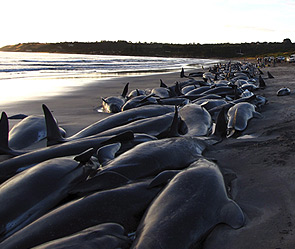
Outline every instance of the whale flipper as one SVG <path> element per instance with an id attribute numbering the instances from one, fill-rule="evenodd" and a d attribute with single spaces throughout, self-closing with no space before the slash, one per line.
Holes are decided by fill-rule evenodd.
<path id="1" fill-rule="evenodd" d="M 253 114 L 254 119 L 255 118 L 259 118 L 259 119 L 263 118 L 263 115 L 261 113 L 254 111 Z"/>
<path id="2" fill-rule="evenodd" d="M 220 212 L 220 216 L 223 222 L 228 225 L 235 229 L 237 229 L 241 227 L 245 224 L 245 217 L 243 212 L 241 209 L 234 201 L 230 200 L 228 203 L 223 206 Z"/>
<path id="3" fill-rule="evenodd" d="M 150 183 L 148 187 L 149 188 L 151 188 L 159 186 L 166 184 L 176 175 L 180 172 L 182 171 L 180 170 L 165 170 L 157 175 Z"/>
<path id="4" fill-rule="evenodd" d="M 86 181 L 84 181 L 75 186 L 70 190 L 70 194 L 81 194 L 79 195 L 88 194 L 97 191 L 110 189 L 118 187 L 128 183 L 131 180 L 126 177 L 116 172 L 108 171 L 110 172 L 104 172 L 97 176 L 95 176 L 91 178 Z"/>
<path id="5" fill-rule="evenodd" d="M 102 166 L 104 165 L 111 160 L 115 158 L 115 154 L 118 152 L 121 147 L 121 143 L 117 142 L 118 143 L 110 144 L 106 145 L 98 149 L 97 154 L 97 155 L 99 162 Z"/>
<path id="6" fill-rule="evenodd" d="M 89 149 L 82 153 L 78 155 L 74 158 L 74 160 L 79 162 L 83 164 L 87 163 L 90 159 L 94 153 L 95 152 L 94 148 L 89 148 Z"/>

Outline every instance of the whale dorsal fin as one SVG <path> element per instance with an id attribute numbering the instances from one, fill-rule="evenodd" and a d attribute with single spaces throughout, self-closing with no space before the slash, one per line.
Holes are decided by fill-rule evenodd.
<path id="1" fill-rule="evenodd" d="M 160 87 L 167 88 L 169 87 L 162 81 L 162 80 L 161 78 L 160 81 Z"/>
<path id="2" fill-rule="evenodd" d="M 2 112 L 0 122 L 0 147 L 4 149 L 9 149 L 8 145 L 8 141 L 9 127 L 7 115 L 5 112 Z"/>
<path id="3" fill-rule="evenodd" d="M 83 195 L 88 194 L 102 190 L 110 189 L 118 187 L 128 183 L 131 180 L 126 177 L 116 172 L 108 171 L 103 172 L 102 170 L 102 172 L 95 176 L 95 177 L 91 178 L 86 181 L 81 182 L 77 185 L 76 185 L 70 190 L 70 194 L 79 194 L 83 196 Z"/>
<path id="4" fill-rule="evenodd" d="M 175 107 L 175 111 L 173 119 L 170 127 L 168 131 L 169 132 L 165 132 L 161 134 L 160 134 L 158 138 L 165 137 L 175 137 L 179 136 L 178 130 L 179 128 L 179 120 L 178 109 L 176 105 Z"/>
<path id="5" fill-rule="evenodd" d="M 274 77 L 268 70 L 267 72 L 268 78 L 274 78 Z"/>
<path id="6" fill-rule="evenodd" d="M 56 144 L 65 142 L 65 140 L 62 136 L 59 128 L 56 121 L 51 112 L 45 104 L 42 105 L 46 123 L 47 139 L 47 146 L 50 146 Z"/>
<path id="7" fill-rule="evenodd" d="M 259 75 L 259 88 L 264 89 L 266 86 L 264 79 L 260 76 L 262 75 Z"/>
<path id="8" fill-rule="evenodd" d="M 258 68 L 257 68 L 260 74 L 264 74 L 263 71 L 262 71 Z"/>
<path id="9" fill-rule="evenodd" d="M 180 74 L 180 78 L 182 78 L 187 77 L 185 75 L 184 68 L 182 68 Z"/>
<path id="10" fill-rule="evenodd" d="M 225 138 L 226 137 L 227 129 L 227 125 L 225 113 L 225 107 L 222 107 L 218 114 L 216 121 L 215 129 L 214 134 L 215 135 L 221 138 Z"/>
<path id="11" fill-rule="evenodd" d="M 128 90 L 129 82 L 127 83 L 126 84 L 121 95 L 124 99 L 125 98 L 128 92 Z"/>
<path id="12" fill-rule="evenodd" d="M 7 114 L 4 112 L 2 112 L 0 122 L 0 155 L 5 155 L 16 156 L 22 154 L 22 152 L 16 151 L 10 148 L 8 144 L 9 134 L 9 126 Z"/>
<path id="13" fill-rule="evenodd" d="M 179 96 L 183 95 L 181 92 L 181 90 L 178 82 L 176 82 L 175 85 L 175 92 L 177 96 Z"/>
<path id="14" fill-rule="evenodd" d="M 173 120 L 171 126 L 169 133 L 170 136 L 172 137 L 176 136 L 179 136 L 178 130 L 179 126 L 179 115 L 177 106 L 175 106 L 175 111 Z"/>

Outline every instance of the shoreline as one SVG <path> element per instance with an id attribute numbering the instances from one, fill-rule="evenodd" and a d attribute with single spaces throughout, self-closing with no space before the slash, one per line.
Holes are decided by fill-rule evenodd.
<path id="1" fill-rule="evenodd" d="M 166 85 L 172 85 L 177 81 L 181 81 L 180 75 L 180 72 L 167 72 L 158 74 L 154 74 L 135 76 L 123 76 L 119 77 L 98 79 L 90 83 L 72 88 L 68 91 L 65 91 L 55 96 L 50 96 L 42 98 L 30 100 L 18 101 L 11 103 L 0 103 L 0 112 L 5 111 L 9 117 L 16 114 L 37 115 L 43 115 L 41 104 L 46 104 L 53 113 L 59 122 L 60 125 L 67 130 L 68 135 L 78 131 L 83 128 L 109 115 L 108 113 L 97 112 L 96 108 L 101 107 L 101 97 L 107 97 L 113 95 L 121 95 L 123 88 L 128 81 L 129 83 L 129 92 L 137 88 L 149 88 L 159 87 L 161 78 Z"/>

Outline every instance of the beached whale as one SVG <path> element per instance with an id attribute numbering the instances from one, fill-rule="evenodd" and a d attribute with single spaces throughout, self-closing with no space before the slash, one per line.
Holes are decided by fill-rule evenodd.
<path id="1" fill-rule="evenodd" d="M 46 242 L 73 234 L 89 227 L 109 222 L 121 224 L 125 229 L 127 233 L 134 232 L 138 225 L 145 210 L 162 188 L 162 186 L 156 186 L 152 188 L 148 187 L 152 180 L 144 180 L 144 181 L 133 183 L 114 189 L 98 192 L 88 196 L 65 204 L 51 211 L 12 235 L 0 244 L 0 249 L 31 248 Z"/>
<path id="2" fill-rule="evenodd" d="M 291 91 L 288 87 L 284 87 L 280 89 L 277 91 L 277 96 L 286 96 L 291 94 Z"/>
<path id="3" fill-rule="evenodd" d="M 23 119 L 17 124 L 9 131 L 9 147 L 16 150 L 23 149 L 46 138 L 47 134 L 46 129 L 45 117 L 43 116 L 31 115 Z M 66 133 L 63 129 L 59 127 L 59 129 L 63 137 L 65 137 Z"/>
<path id="4" fill-rule="evenodd" d="M 115 223 L 105 223 L 93 227 L 87 228 L 79 232 L 69 236 L 48 242 L 33 248 L 36 249 L 57 249 L 55 248 L 63 249 L 70 248 L 74 249 L 78 249 L 82 247 L 90 249 L 93 248 L 116 249 L 118 248 L 125 249 L 129 248 L 131 243 L 131 239 L 126 235 L 124 227 L 119 224 Z"/>
<path id="5" fill-rule="evenodd" d="M 218 86 L 220 87 L 216 87 L 203 92 L 202 94 L 206 95 L 210 94 L 214 94 L 222 96 L 230 95 L 235 96 L 237 95 L 237 89 L 235 89 L 235 86 Z"/>
<path id="6" fill-rule="evenodd" d="M 38 149 L 32 151 L 15 157 L 4 161 L 0 163 L 0 184 L 14 175 L 24 170 L 33 166 L 38 163 L 54 158 L 76 155 L 81 153 L 90 148 L 95 148 L 96 150 L 100 147 L 108 143 L 112 143 L 124 140 L 128 140 L 134 137 L 132 132 L 128 132 L 115 136 L 103 136 L 99 138 L 74 140 L 70 142 L 49 147 Z"/>
<path id="7" fill-rule="evenodd" d="M 122 94 L 119 96 L 110 96 L 106 98 L 102 98 L 102 107 L 105 112 L 113 113 L 117 113 L 121 111 L 122 106 L 123 106 L 127 99 L 126 96 L 128 92 L 128 87 L 129 83 L 127 83 L 124 88 Z"/>
<path id="8" fill-rule="evenodd" d="M 41 216 L 54 207 L 68 195 L 68 191 L 76 184 L 85 179 L 86 179 L 92 169 L 97 167 L 91 161 L 88 165 L 68 158 L 55 158 L 36 165 L 36 166 L 16 175 L 7 181 L 0 185 L 0 218 L 1 222 L 0 229 L 0 240 L 3 240 Z M 88 161 L 93 153 L 93 151 L 84 152 L 86 153 L 75 158 L 78 160 Z"/>
<path id="9" fill-rule="evenodd" d="M 157 100 L 158 104 L 163 105 L 169 105 L 180 106 L 184 106 L 189 103 L 190 103 L 190 100 L 182 97 L 171 97 L 173 98 L 159 99 Z"/>
<path id="10" fill-rule="evenodd" d="M 179 112 L 179 115 L 182 121 L 183 121 L 182 126 L 182 133 L 186 136 L 206 136 L 210 134 L 212 126 L 212 121 L 211 116 L 206 109 L 201 106 L 197 104 L 188 104 L 181 108 Z"/>
<path id="11" fill-rule="evenodd" d="M 227 137 L 230 137 L 234 135 L 236 131 L 240 132 L 245 130 L 248 124 L 248 121 L 254 117 L 258 118 L 262 118 L 261 114 L 255 111 L 255 106 L 252 104 L 244 102 L 245 103 L 238 103 L 233 106 L 228 110 L 227 115 L 228 119 L 227 130 Z"/>
<path id="12" fill-rule="evenodd" d="M 242 227 L 245 221 L 244 214 L 238 205 L 233 201 L 228 198 L 226 191 L 222 174 L 216 164 L 203 158 L 191 164 L 188 169 L 184 170 L 176 175 L 155 199 L 147 210 L 136 232 L 136 239 L 130 248 L 135 249 L 165 248 L 174 249 L 180 249 L 199 248 L 202 241 L 215 226 L 221 223 L 224 223 L 236 229 Z"/>
<path id="13" fill-rule="evenodd" d="M 213 116 L 217 113 L 223 108 L 227 111 L 225 112 L 227 112 L 229 108 L 230 108 L 236 104 L 238 103 L 247 102 L 251 103 L 256 101 L 256 98 L 259 96 L 253 95 L 252 95 L 248 97 L 239 98 L 235 100 L 231 101 L 229 101 L 226 103 L 222 105 L 219 105 L 208 110 L 209 114 L 210 112 L 211 116 Z"/>
<path id="14" fill-rule="evenodd" d="M 216 140 L 206 137 L 193 137 L 187 136 L 185 137 L 177 137 L 169 138 L 146 142 L 141 144 L 111 160 L 94 176 L 99 179 L 100 175 L 109 171 L 118 173 L 132 180 L 134 180 L 154 176 L 163 171 L 166 170 L 182 169 L 186 167 L 201 156 L 203 151 L 211 144 L 218 142 Z M 105 160 L 99 158 L 100 162 Z"/>
<path id="15" fill-rule="evenodd" d="M 151 95 L 140 95 L 132 98 L 125 102 L 126 103 L 122 106 L 121 111 L 125 111 L 134 108 L 146 105 L 154 104 L 158 104 L 157 99 Z"/>
<path id="16" fill-rule="evenodd" d="M 185 96 L 192 96 L 196 95 L 201 94 L 211 89 L 211 87 L 209 86 L 203 86 L 198 88 L 192 89 L 193 90 L 187 92 L 186 94 L 185 92 Z"/>
<path id="17" fill-rule="evenodd" d="M 63 138 L 60 133 L 56 121 L 52 115 L 52 114 L 46 105 L 43 105 L 43 109 L 45 116 L 46 120 L 47 132 L 47 144 L 50 145 L 66 142 L 98 134 L 99 133 L 119 126 L 124 125 L 137 120 L 158 116 L 169 113 L 174 112 L 175 108 L 172 106 L 149 105 L 131 109 L 126 111 L 114 114 L 96 122 L 83 129 L 70 137 Z"/>
<path id="18" fill-rule="evenodd" d="M 146 94 L 145 90 L 140 89 L 136 89 L 131 91 L 130 92 L 127 96 L 128 99 L 132 99 L 134 97 L 142 95 L 146 95 Z"/>
<path id="19" fill-rule="evenodd" d="M 216 107 L 219 106 L 229 103 L 224 99 L 217 99 L 205 98 L 201 98 L 203 99 L 198 99 L 192 103 L 194 103 L 200 105 L 207 110 L 207 111 Z"/>
<path id="20" fill-rule="evenodd" d="M 178 126 L 179 120 L 177 108 L 175 108 L 175 113 L 170 113 L 159 116 L 147 118 L 139 120 L 134 121 L 125 125 L 120 126 L 110 129 L 89 137 L 87 138 L 91 138 L 103 136 L 117 135 L 124 132 L 131 131 L 134 133 L 144 133 L 148 135 L 154 136 L 158 138 L 164 138 L 169 137 L 178 136 Z"/>
<path id="21" fill-rule="evenodd" d="M 181 93 L 184 95 L 189 92 L 198 88 L 199 86 L 195 84 L 191 85 L 189 85 L 184 87 L 181 89 Z"/>
<path id="22" fill-rule="evenodd" d="M 169 98 L 171 95 L 169 88 L 165 87 L 161 87 L 157 88 L 153 88 L 151 92 L 152 95 L 156 97 L 163 98 Z"/>

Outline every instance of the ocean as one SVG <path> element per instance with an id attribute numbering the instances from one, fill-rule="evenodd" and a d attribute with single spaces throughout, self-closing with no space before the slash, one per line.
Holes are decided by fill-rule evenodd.
<path id="1" fill-rule="evenodd" d="M 7 103 L 22 100 L 28 100 L 57 95 L 69 90 L 75 90 L 75 87 L 90 84 L 95 81 L 112 77 L 133 76 L 180 71 L 182 67 L 187 70 L 200 68 L 209 66 L 218 62 L 218 60 L 208 59 L 184 58 L 143 57 L 139 56 L 119 56 L 97 55 L 65 54 L 37 53 L 9 52 L 0 52 L 0 82 L 1 90 L 0 103 Z"/>

